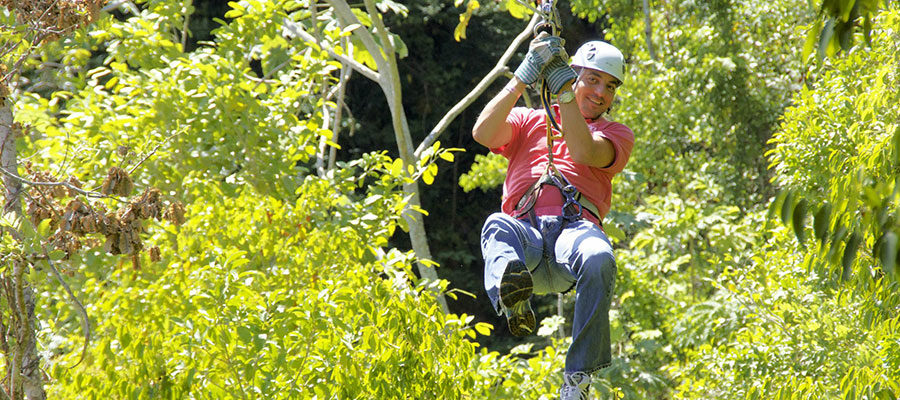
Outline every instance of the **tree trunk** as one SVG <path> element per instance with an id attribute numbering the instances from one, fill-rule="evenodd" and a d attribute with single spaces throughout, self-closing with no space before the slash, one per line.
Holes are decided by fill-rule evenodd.
<path id="1" fill-rule="evenodd" d="M 402 103 L 402 95 L 399 74 L 395 58 L 389 56 L 390 73 L 381 72 L 382 86 L 388 101 L 391 112 L 393 126 L 400 156 L 406 165 L 416 165 L 417 159 L 413 151 L 413 144 L 410 130 Z M 411 243 L 417 258 L 433 260 L 427 240 L 427 233 L 425 229 L 423 216 L 412 209 L 421 207 L 419 187 L 417 181 L 404 186 L 404 191 L 407 195 L 411 195 L 410 203 L 403 215 L 408 224 Z M 435 269 L 419 261 L 417 265 L 421 278 L 434 281 L 439 279 Z M 445 297 L 439 293 L 437 299 L 445 314 L 450 312 Z"/>
<path id="2" fill-rule="evenodd" d="M 17 156 L 15 144 L 15 133 L 13 129 L 13 118 L 11 107 L 6 99 L 0 99 L 0 165 L 5 170 L 13 174 L 17 174 Z M 13 177 L 3 173 L 5 191 L 4 192 L 4 204 L 3 213 L 14 212 L 20 215 L 20 199 L 21 183 Z"/>
<path id="3" fill-rule="evenodd" d="M 402 103 L 402 94 L 395 53 L 380 14 L 371 0 L 364 0 L 365 7 L 374 25 L 375 32 L 379 35 L 380 45 L 376 43 L 371 33 L 365 29 L 354 29 L 353 34 L 359 37 L 364 46 L 374 59 L 377 66 L 377 75 L 366 75 L 377 82 L 383 91 L 391 112 L 393 128 L 400 156 L 406 165 L 416 165 L 417 161 L 413 149 L 410 131 Z M 418 184 L 404 185 L 404 192 L 411 196 L 409 206 L 403 215 L 408 224 L 411 243 L 416 256 L 421 259 L 432 260 L 422 216 L 412 209 L 421 205 Z M 360 23 L 345 0 L 327 0 L 334 10 L 343 28 Z M 417 265 L 421 279 L 438 280 L 435 269 L 419 261 Z M 449 312 L 445 297 L 438 291 L 437 300 L 445 313 Z"/>
<path id="4" fill-rule="evenodd" d="M 46 399 L 40 367 L 41 360 L 36 348 L 36 339 L 34 317 L 36 296 L 24 276 L 28 265 L 22 262 L 14 262 L 12 275 L 6 274 L 2 275 L 2 282 L 9 290 L 5 291 L 7 304 L 10 309 L 10 325 L 7 331 L 0 334 L 7 335 L 5 343 L 16 343 L 10 347 L 12 363 L 6 363 L 13 368 L 9 373 L 9 391 L 13 399 L 24 397 L 29 400 L 42 400 Z M 9 174 L 17 174 L 17 153 L 15 145 L 17 131 L 13 127 L 13 115 L 7 99 L 0 99 L 0 165 L 7 173 L 3 174 L 5 187 L 3 213 L 13 213 L 22 218 L 20 195 L 22 183 Z"/>

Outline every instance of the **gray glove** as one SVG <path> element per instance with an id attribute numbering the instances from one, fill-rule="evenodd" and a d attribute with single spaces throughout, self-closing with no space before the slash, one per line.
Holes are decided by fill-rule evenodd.
<path id="1" fill-rule="evenodd" d="M 577 78 L 577 75 L 573 68 L 568 64 L 565 52 L 562 53 L 562 54 L 552 58 L 546 65 L 543 73 L 546 79 L 546 84 L 554 95 L 560 92 L 565 84 Z"/>
<path id="2" fill-rule="evenodd" d="M 525 58 L 516 70 L 514 74 L 519 80 L 526 84 L 531 85 L 537 81 L 548 62 L 556 56 L 562 51 L 564 54 L 563 41 L 559 36 L 550 36 L 547 32 L 543 32 L 532 40 L 529 46 L 529 50 Z"/>

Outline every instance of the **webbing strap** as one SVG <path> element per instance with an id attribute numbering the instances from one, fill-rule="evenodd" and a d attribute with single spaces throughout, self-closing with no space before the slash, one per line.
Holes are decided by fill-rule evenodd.
<path id="1" fill-rule="evenodd" d="M 583 196 L 557 169 L 548 164 L 548 167 L 538 180 L 524 193 L 517 203 L 514 217 L 518 219 L 530 214 L 534 220 L 534 208 L 543 186 L 548 185 L 553 186 L 559 190 L 565 201 L 561 209 L 561 214 L 566 221 L 573 222 L 580 219 L 583 211 L 587 211 L 593 215 L 602 224 L 602 220 L 599 215 L 599 210 L 592 204 L 588 201 L 589 206 L 586 206 L 580 202 Z"/>

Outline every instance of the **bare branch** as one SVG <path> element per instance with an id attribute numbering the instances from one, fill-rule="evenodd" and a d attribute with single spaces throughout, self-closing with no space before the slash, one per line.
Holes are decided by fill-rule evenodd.
<path id="1" fill-rule="evenodd" d="M 334 0 L 326 0 L 333 8 L 343 28 L 356 24 L 361 26 L 354 31 L 354 35 L 357 35 L 366 49 L 382 49 L 377 45 L 371 32 L 364 28 L 346 1 Z M 388 71 L 389 67 L 388 62 L 380 51 L 370 51 L 370 55 L 374 60 L 379 71 Z M 382 81 L 375 80 L 380 83 Z M 383 74 L 379 74 L 381 77 Z"/>
<path id="2" fill-rule="evenodd" d="M 82 353 L 77 363 L 69 368 L 69 370 L 79 365 L 84 360 L 91 338 L 91 329 L 89 317 L 84 307 L 72 291 L 67 283 L 64 281 L 54 263 L 50 257 L 46 247 L 42 244 L 42 249 L 51 270 L 56 278 L 63 287 L 82 318 L 82 328 L 84 331 L 84 337 L 85 341 L 83 346 Z"/>
<path id="3" fill-rule="evenodd" d="M 359 72 L 364 76 L 369 79 L 376 82 L 380 82 L 380 74 L 350 57 L 335 52 L 333 48 L 324 43 L 319 46 L 327 51 L 330 56 L 353 67 L 353 69 Z M 291 34 L 299 37 L 306 42 L 317 43 L 314 37 L 303 29 L 300 25 L 292 21 L 285 19 L 283 23 Z"/>
<path id="4" fill-rule="evenodd" d="M 4 168 L 0 167 L 0 172 L 22 183 L 33 186 L 61 186 L 90 198 L 107 198 L 122 202 L 126 202 L 117 197 L 93 191 L 87 191 L 77 187 L 67 182 L 36 182 L 25 179 L 9 171 Z"/>
<path id="5" fill-rule="evenodd" d="M 394 48 L 390 40 L 387 29 L 385 26 L 381 17 L 381 13 L 377 10 L 372 0 L 364 0 L 365 6 L 368 13 L 372 18 L 375 25 L 375 29 L 381 40 L 384 53 L 388 58 L 393 59 L 396 57 Z M 396 64 L 391 61 L 392 66 Z"/>
<path id="6" fill-rule="evenodd" d="M 539 17 L 536 13 L 526 28 L 517 36 L 506 50 L 492 70 L 478 83 L 474 89 L 455 105 L 451 109 L 439 122 L 432 130 L 415 151 L 415 156 L 418 160 L 424 150 L 430 147 L 445 130 L 454 119 L 483 93 L 490 85 L 496 79 L 507 74 L 510 70 L 506 65 L 514 53 L 530 36 Z"/>
<path id="7" fill-rule="evenodd" d="M 128 175 L 130 175 L 151 156 L 154 155 L 159 148 L 173 138 L 183 133 L 188 129 L 185 127 L 180 130 L 174 134 L 167 137 L 161 141 L 148 153 L 136 164 L 128 171 Z"/>
<path id="8" fill-rule="evenodd" d="M 181 42 L 182 52 L 187 52 L 186 46 L 188 37 L 189 25 L 190 18 L 191 14 L 187 12 L 185 12 L 181 35 Z"/>
<path id="9" fill-rule="evenodd" d="M 334 126 L 332 129 L 333 133 L 332 140 L 333 143 L 337 143 L 341 126 L 342 113 L 346 88 L 353 70 L 344 64 L 341 71 L 340 78 L 340 82 L 338 86 L 338 97 L 336 101 L 337 107 Z M 336 158 L 336 153 L 337 149 L 335 147 L 331 147 L 328 160 L 328 170 L 334 169 Z"/>

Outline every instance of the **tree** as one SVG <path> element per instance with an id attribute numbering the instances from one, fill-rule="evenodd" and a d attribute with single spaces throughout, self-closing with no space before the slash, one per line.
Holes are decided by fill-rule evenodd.
<path id="1" fill-rule="evenodd" d="M 41 242 L 37 248 L 32 244 L 36 232 L 22 232 L 23 225 L 29 228 L 22 211 L 21 202 L 24 181 L 20 176 L 16 140 L 21 134 L 21 127 L 14 122 L 11 98 L 23 64 L 41 44 L 58 37 L 90 22 L 97 12 L 98 2 L 12 2 L 2 1 L 0 5 L 4 11 L 3 39 L 0 43 L 0 170 L 3 174 L 4 192 L 3 214 L 10 216 L 14 224 L 4 224 L 0 229 L 3 240 L 2 262 L 4 266 L 0 273 L 2 284 L 2 301 L 9 310 L 0 314 L 0 348 L 5 355 L 6 385 L 3 393 L 7 398 L 37 400 L 45 398 L 44 381 L 40 368 L 41 359 L 38 353 L 34 327 L 35 319 L 36 296 L 27 274 L 40 261 L 52 263 L 48 252 Z"/>
<path id="2" fill-rule="evenodd" d="M 405 15 L 406 8 L 392 2 L 382 2 L 377 5 L 371 0 L 365 0 L 366 23 L 362 22 L 346 2 L 338 0 L 329 0 L 333 12 L 345 32 L 352 32 L 353 37 L 365 48 L 368 65 L 358 62 L 342 51 L 353 50 L 342 47 L 339 42 L 325 43 L 296 24 L 287 24 L 293 31 L 304 40 L 328 50 L 329 54 L 368 78 L 378 83 L 384 94 L 389 106 L 395 138 L 401 158 L 406 165 L 420 164 L 434 153 L 429 151 L 451 121 L 487 89 L 494 80 L 508 72 L 506 65 L 513 53 L 530 34 L 534 19 L 508 48 L 495 67 L 472 91 L 446 114 L 419 146 L 414 149 L 406 114 L 402 104 L 402 93 L 397 66 L 397 56 L 403 57 L 406 49 L 399 37 L 390 34 L 382 19 L 381 12 L 389 10 Z M 414 214 L 421 209 L 418 184 L 413 183 L 404 187 L 410 198 L 411 209 L 405 215 L 413 248 L 421 259 L 430 260 L 432 257 L 422 219 Z M 419 262 L 419 272 L 424 279 L 437 280 L 437 275 L 431 266 Z M 425 181 L 430 183 L 436 171 L 426 172 Z M 318 15 L 317 5 L 310 3 L 311 15 Z M 311 29 L 318 33 L 320 28 L 314 20 Z M 446 312 L 446 301 L 441 301 Z"/>

